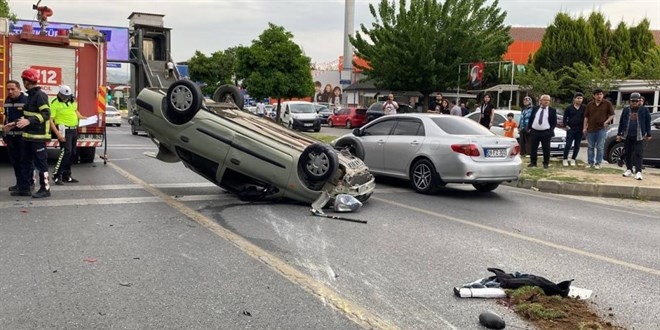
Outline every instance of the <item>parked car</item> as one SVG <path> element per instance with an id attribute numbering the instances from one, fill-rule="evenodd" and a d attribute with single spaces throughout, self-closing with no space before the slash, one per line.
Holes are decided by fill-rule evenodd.
<path id="1" fill-rule="evenodd" d="M 651 126 L 652 139 L 647 142 L 643 142 L 646 144 L 644 154 L 643 164 L 657 167 L 660 166 L 660 141 L 655 140 L 660 138 L 660 112 L 651 113 Z M 604 159 L 610 163 L 618 163 L 623 153 L 623 141 L 617 142 L 616 138 L 618 130 L 618 123 L 609 126 L 604 147 Z"/>
<path id="2" fill-rule="evenodd" d="M 329 106 L 325 104 L 315 103 L 314 105 L 317 113 L 319 117 L 321 124 L 327 124 L 328 118 L 332 113 L 332 111 L 329 107 Z"/>
<path id="3" fill-rule="evenodd" d="M 380 117 L 361 128 L 354 129 L 352 133 L 339 138 L 331 143 L 338 149 L 350 151 L 365 162 L 373 174 L 400 178 L 409 180 L 417 192 L 428 194 L 436 192 L 439 188 L 449 183 L 471 184 L 479 191 L 493 191 L 503 182 L 517 180 L 521 169 L 520 147 L 514 139 L 497 136 L 477 123 L 463 117 L 432 114 L 397 114 Z"/>
<path id="4" fill-rule="evenodd" d="M 141 125 L 141 123 L 140 118 L 138 114 L 137 109 L 132 110 L 132 114 L 128 119 L 128 123 L 131 127 L 131 131 L 132 135 L 138 135 L 139 132 L 146 132 L 144 129 Z"/>
<path id="5" fill-rule="evenodd" d="M 311 102 L 301 101 L 287 101 L 282 103 L 280 114 L 282 123 L 290 129 L 299 130 L 312 130 L 315 132 L 319 132 L 321 128 L 321 122 L 314 106 Z"/>
<path id="6" fill-rule="evenodd" d="M 503 124 L 507 119 L 507 113 L 513 113 L 515 122 L 520 123 L 520 111 L 503 109 L 496 109 L 493 121 L 493 125 L 490 130 L 497 135 L 504 136 Z M 551 138 L 551 149 L 550 154 L 554 156 L 563 155 L 566 139 L 566 130 L 559 128 L 555 128 L 554 133 L 554 137 Z M 476 111 L 464 116 L 478 123 L 480 116 L 480 112 Z M 519 134 L 518 130 L 514 130 L 514 138 L 519 139 Z M 539 146 L 538 153 L 543 152 Z"/>
<path id="7" fill-rule="evenodd" d="M 115 126 L 120 127 L 122 122 L 121 114 L 115 107 L 111 106 L 106 106 L 105 115 L 105 121 L 107 126 Z"/>
<path id="8" fill-rule="evenodd" d="M 188 80 L 175 81 L 167 90 L 143 89 L 135 100 L 142 125 L 158 147 L 155 158 L 165 162 L 183 162 L 185 166 L 217 185 L 246 199 L 255 200 L 267 200 L 287 198 L 307 203 L 332 200 L 337 194 L 348 193 L 365 202 L 375 189 L 374 179 L 364 162 L 346 152 L 338 152 L 330 146 L 265 119 L 243 112 L 243 99 L 237 87 L 227 85 L 219 87 L 214 94 L 214 102 L 203 103 L 201 90 L 196 84 Z"/>
<path id="9" fill-rule="evenodd" d="M 367 108 L 345 107 L 340 108 L 336 108 L 334 112 L 328 117 L 327 123 L 329 127 L 338 126 L 344 126 L 347 128 L 360 127 L 364 125 L 366 117 Z"/>
<path id="10" fill-rule="evenodd" d="M 366 115 L 365 124 L 384 115 L 383 107 L 384 101 L 378 101 L 369 106 L 367 110 Z M 398 103 L 399 107 L 396 114 L 403 113 L 413 113 L 418 112 L 408 104 Z"/>

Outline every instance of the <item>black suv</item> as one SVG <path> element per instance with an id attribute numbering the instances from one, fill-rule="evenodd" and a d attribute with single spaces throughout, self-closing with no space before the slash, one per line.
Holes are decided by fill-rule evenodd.
<path id="1" fill-rule="evenodd" d="M 374 103 L 367 109 L 365 123 L 367 123 L 371 121 L 384 115 L 383 107 L 384 101 L 379 101 Z M 411 113 L 418 112 L 413 108 L 407 104 L 398 103 L 399 107 L 396 113 Z"/>

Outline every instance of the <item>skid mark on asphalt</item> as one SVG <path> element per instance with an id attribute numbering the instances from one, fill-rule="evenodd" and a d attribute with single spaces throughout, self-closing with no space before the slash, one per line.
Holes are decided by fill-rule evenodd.
<path id="1" fill-rule="evenodd" d="M 366 328 L 389 329 L 399 329 L 392 323 L 380 318 L 363 307 L 343 297 L 335 291 L 304 273 L 289 265 L 284 261 L 262 249 L 240 236 L 219 225 L 212 219 L 188 207 L 184 204 L 145 182 L 113 163 L 107 163 L 110 167 L 134 183 L 142 186 L 144 190 L 161 199 L 169 206 L 193 220 L 219 237 L 226 240 L 248 255 L 262 263 L 278 274 L 310 293 L 342 313 L 349 319 L 359 325 Z"/>
<path id="2" fill-rule="evenodd" d="M 538 244 L 554 248 L 560 250 L 580 255 L 638 271 L 660 276 L 660 270 L 642 266 L 582 250 L 565 246 L 555 243 L 516 233 L 470 221 L 428 210 L 372 196 L 371 198 L 391 205 L 429 215 L 437 218 L 441 218 L 465 225 L 474 227 L 496 233 Z"/>

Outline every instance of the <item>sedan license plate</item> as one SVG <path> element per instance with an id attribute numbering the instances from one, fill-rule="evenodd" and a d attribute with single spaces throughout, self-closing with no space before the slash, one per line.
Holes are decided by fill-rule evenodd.
<path id="1" fill-rule="evenodd" d="M 486 152 L 486 157 L 490 158 L 505 157 L 506 157 L 506 149 L 499 148 L 497 149 L 487 149 Z"/>
<path id="2" fill-rule="evenodd" d="M 306 127 L 310 127 L 314 124 L 310 123 L 304 123 L 304 126 Z"/>

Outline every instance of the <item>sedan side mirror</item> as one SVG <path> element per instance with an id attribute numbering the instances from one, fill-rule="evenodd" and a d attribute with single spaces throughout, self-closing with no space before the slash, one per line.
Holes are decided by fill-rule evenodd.
<path id="1" fill-rule="evenodd" d="M 362 131 L 358 128 L 354 128 L 352 132 L 352 133 L 354 136 L 358 136 L 358 137 L 362 135 L 361 132 Z"/>

